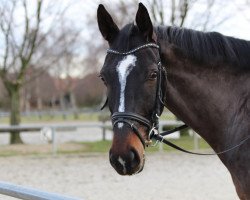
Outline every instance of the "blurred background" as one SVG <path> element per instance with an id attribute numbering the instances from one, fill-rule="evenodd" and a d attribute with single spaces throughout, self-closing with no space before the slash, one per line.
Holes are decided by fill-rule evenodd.
<path id="1" fill-rule="evenodd" d="M 31 186 L 50 191 L 68 194 L 86 199 L 136 199 L 140 198 L 149 199 L 176 199 L 233 200 L 237 198 L 230 176 L 217 157 L 192 157 L 182 154 L 164 152 L 172 150 L 167 147 L 159 146 L 147 149 L 147 162 L 143 173 L 132 177 L 120 177 L 111 167 L 108 160 L 108 152 L 112 137 L 111 124 L 109 120 L 109 110 L 99 111 L 106 98 L 106 89 L 98 77 L 106 52 L 107 44 L 103 39 L 97 27 L 96 12 L 98 6 L 101 2 L 112 15 L 114 20 L 120 27 L 134 20 L 135 14 L 138 8 L 138 0 L 9 0 L 0 0 L 0 163 L 1 169 L 0 180 Z M 140 0 L 147 7 L 154 25 L 178 26 L 203 31 L 217 31 L 223 34 L 243 39 L 250 40 L 250 0 Z M 170 140 L 184 148 L 206 151 L 210 146 L 190 129 L 172 136 Z M 160 120 L 160 129 L 168 129 L 183 123 L 172 114 L 166 108 Z M 12 199 L 0 195 L 0 199 Z"/>
<path id="2" fill-rule="evenodd" d="M 29 144 L 42 142 L 41 136 L 48 142 L 52 140 L 54 129 L 60 129 L 61 125 L 68 126 L 61 129 L 65 133 L 74 127 L 82 128 L 78 132 L 79 141 L 83 140 L 80 135 L 87 140 L 94 140 L 89 138 L 95 134 L 94 125 L 99 130 L 100 140 L 106 140 L 106 128 L 109 132 L 108 126 L 104 125 L 109 118 L 108 110 L 100 112 L 100 107 L 104 103 L 106 91 L 104 86 L 98 77 L 105 56 L 107 45 L 98 30 L 96 19 L 96 10 L 99 3 L 103 3 L 112 15 L 115 21 L 120 27 L 125 24 L 134 20 L 139 1 L 135 0 L 98 1 L 84 0 L 56 0 L 52 1 L 46 0 L 0 0 L 0 123 L 2 127 L 1 132 L 11 134 L 0 134 L 0 145 L 24 143 Z M 223 34 L 250 40 L 249 28 L 250 20 L 250 0 L 244 0 L 143 0 L 150 13 L 154 25 L 163 25 L 184 27 L 202 31 L 217 31 Z M 166 109 L 161 120 L 175 120 L 174 116 Z M 27 127 L 22 129 L 14 128 L 7 125 L 22 125 Z M 73 141 L 75 137 L 70 133 L 73 136 L 61 141 Z M 41 133 L 32 135 L 32 131 Z M 165 125 L 171 126 L 176 124 L 169 125 L 166 121 Z M 110 140 L 112 135 L 107 136 Z M 59 141 L 62 135 L 58 136 Z M 83 127 L 84 123 L 88 127 Z"/>

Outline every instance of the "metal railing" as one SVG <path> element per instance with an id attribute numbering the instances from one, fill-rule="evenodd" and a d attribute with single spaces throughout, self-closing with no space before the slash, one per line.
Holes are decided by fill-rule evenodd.
<path id="1" fill-rule="evenodd" d="M 0 181 L 0 194 L 13 197 L 20 199 L 27 200 L 80 200 L 79 198 L 75 198 L 67 196 L 62 195 L 60 194 L 47 192 L 29 187 L 17 185 L 10 183 Z"/>

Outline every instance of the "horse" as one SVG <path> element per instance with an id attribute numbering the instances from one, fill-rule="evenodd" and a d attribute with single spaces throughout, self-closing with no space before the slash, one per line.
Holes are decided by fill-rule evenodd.
<path id="1" fill-rule="evenodd" d="M 181 120 L 206 140 L 215 152 L 220 152 L 240 143 L 250 135 L 250 42 L 244 40 L 222 35 L 217 32 L 203 32 L 185 28 L 166 26 L 153 26 L 152 22 L 146 7 L 141 2 L 136 14 L 135 21 L 126 25 L 120 30 L 104 6 L 100 4 L 97 10 L 97 19 L 100 32 L 109 45 L 103 66 L 100 72 L 100 76 L 107 88 L 107 105 L 111 113 L 114 134 L 112 143 L 109 153 L 110 164 L 120 175 L 132 175 L 142 171 L 145 163 L 145 148 L 150 142 L 151 134 L 156 131 L 159 117 L 163 111 L 164 105 Z M 243 144 L 232 150 L 218 155 L 220 159 L 230 173 L 238 195 L 241 200 L 250 200 L 250 141 L 246 140 Z"/>

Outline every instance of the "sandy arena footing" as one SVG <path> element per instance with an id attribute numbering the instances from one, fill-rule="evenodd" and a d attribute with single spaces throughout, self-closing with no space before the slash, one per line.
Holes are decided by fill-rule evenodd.
<path id="1" fill-rule="evenodd" d="M 110 165 L 107 154 L 89 155 L 67 155 L 54 157 L 50 156 L 32 156 L 0 157 L 0 164 L 1 171 L 0 176 L 0 180 L 44 190 L 68 195 L 85 199 L 86 200 L 111 200 L 115 199 L 124 200 L 136 200 L 140 199 L 147 200 L 207 200 L 234 200 L 238 199 L 229 173 L 220 161 L 216 156 L 195 156 L 178 153 L 156 153 L 147 155 L 145 169 L 139 174 L 128 177 L 124 177 L 117 174 Z M 0 200 L 14 200 L 14 198 L 0 195 Z"/>

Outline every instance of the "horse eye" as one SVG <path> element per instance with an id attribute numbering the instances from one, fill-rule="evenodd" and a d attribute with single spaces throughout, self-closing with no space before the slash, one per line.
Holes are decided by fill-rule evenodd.
<path id="1" fill-rule="evenodd" d="M 149 79 L 151 80 L 155 80 L 157 77 L 157 72 L 155 72 L 157 71 L 153 72 L 149 75 Z"/>

